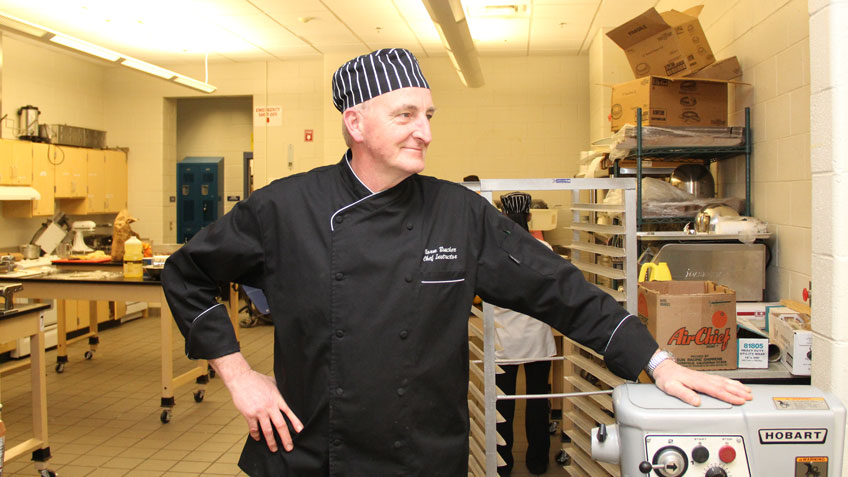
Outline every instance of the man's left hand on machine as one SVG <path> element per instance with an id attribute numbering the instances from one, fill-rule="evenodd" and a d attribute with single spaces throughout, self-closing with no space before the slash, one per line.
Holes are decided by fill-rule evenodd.
<path id="1" fill-rule="evenodd" d="M 750 388 L 738 381 L 724 377 L 705 373 L 684 367 L 670 359 L 666 359 L 657 365 L 652 374 L 657 387 L 666 393 L 694 406 L 700 406 L 701 399 L 698 393 L 702 393 L 735 405 L 740 405 L 753 399 Z"/>

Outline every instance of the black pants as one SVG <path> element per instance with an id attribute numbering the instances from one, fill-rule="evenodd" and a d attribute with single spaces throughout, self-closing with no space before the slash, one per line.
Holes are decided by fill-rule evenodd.
<path id="1" fill-rule="evenodd" d="M 550 446 L 549 423 L 549 403 L 547 399 L 526 399 L 525 430 L 528 446 L 526 457 L 527 466 L 531 472 L 540 474 L 545 472 L 548 463 Z M 510 475 L 514 461 L 512 454 L 513 440 L 513 422 L 515 406 L 515 400 L 502 400 L 497 402 L 497 410 L 504 417 L 506 421 L 497 425 L 497 431 L 506 442 L 506 446 L 498 446 L 498 452 L 507 464 L 499 469 L 499 475 L 506 476 Z M 526 394 L 545 394 L 550 392 L 548 381 L 551 365 L 550 361 L 541 361 L 524 364 L 526 383 Z M 505 372 L 496 376 L 496 384 L 505 394 L 514 395 L 516 391 L 516 384 L 519 365 L 501 365 Z"/>

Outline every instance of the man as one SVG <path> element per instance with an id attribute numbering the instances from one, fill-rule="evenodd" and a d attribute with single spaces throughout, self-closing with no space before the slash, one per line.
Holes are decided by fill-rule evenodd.
<path id="1" fill-rule="evenodd" d="M 185 340 L 188 357 L 208 359 L 231 393 L 236 407 L 247 419 L 249 434 L 239 465 L 249 475 L 317 476 L 464 475 L 467 470 L 468 434 L 467 387 L 468 371 L 467 318 L 475 292 L 486 301 L 532 315 L 604 355 L 611 371 L 633 380 L 656 353 L 658 347 L 640 321 L 582 278 L 582 274 L 470 190 L 455 184 L 420 175 L 431 136 L 429 122 L 435 111 L 429 87 L 410 51 L 388 48 L 358 57 L 341 66 L 332 79 L 334 103 L 342 114 L 344 135 L 349 148 L 338 164 L 277 180 L 256 192 L 215 223 L 205 228 L 168 260 L 162 276 L 168 302 Z M 254 372 L 240 353 L 226 310 L 214 301 L 219 283 L 239 282 L 265 290 L 275 325 L 274 378 Z M 750 398 L 749 390 L 737 382 L 684 369 L 671 360 L 655 360 L 657 386 L 693 404 L 698 398 L 693 388 L 739 404 Z"/>

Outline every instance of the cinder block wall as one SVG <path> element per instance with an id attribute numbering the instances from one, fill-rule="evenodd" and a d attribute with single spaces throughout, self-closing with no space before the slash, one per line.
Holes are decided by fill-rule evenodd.
<path id="1" fill-rule="evenodd" d="M 844 26 L 848 19 L 848 2 L 834 0 L 811 0 L 809 4 L 811 67 L 811 127 L 812 201 L 812 237 L 813 301 L 813 384 L 837 394 L 844 403 L 848 403 L 848 373 L 843 361 L 848 354 L 848 322 L 844 313 L 848 306 L 848 292 L 844 286 L 848 281 L 848 223 L 845 219 L 848 202 L 848 138 L 845 132 L 848 127 L 848 59 L 843 51 L 847 36 Z M 843 459 L 843 467 L 848 456 L 847 451 Z"/>

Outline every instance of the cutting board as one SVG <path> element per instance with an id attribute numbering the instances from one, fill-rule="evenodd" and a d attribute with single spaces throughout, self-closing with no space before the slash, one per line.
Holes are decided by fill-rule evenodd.
<path id="1" fill-rule="evenodd" d="M 91 263 L 98 263 L 111 262 L 112 260 L 110 256 L 91 259 L 60 259 L 52 260 L 51 263 L 56 264 L 68 264 Z"/>

